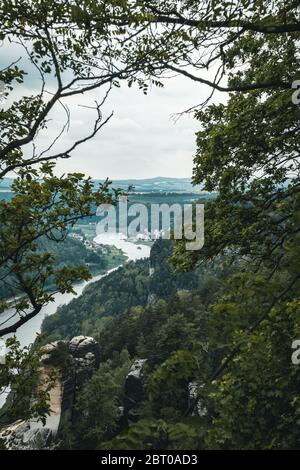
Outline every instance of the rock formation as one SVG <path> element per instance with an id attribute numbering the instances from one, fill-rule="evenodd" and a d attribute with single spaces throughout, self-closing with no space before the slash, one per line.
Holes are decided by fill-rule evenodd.
<path id="1" fill-rule="evenodd" d="M 136 359 L 132 365 L 128 374 L 126 378 L 125 384 L 124 415 L 126 420 L 136 421 L 138 418 L 138 408 L 140 404 L 141 404 L 145 397 L 144 387 L 144 383 L 143 366 L 146 361 L 145 359 Z"/>
<path id="2" fill-rule="evenodd" d="M 0 437 L 4 442 L 7 449 L 52 449 L 56 448 L 59 442 L 60 433 L 65 425 L 72 422 L 77 393 L 79 392 L 90 378 L 93 372 L 99 365 L 99 345 L 92 337 L 78 336 L 69 341 L 57 341 L 49 344 L 44 347 L 45 353 L 42 358 L 42 366 L 40 370 L 41 381 L 44 381 L 47 376 L 47 369 L 55 367 L 58 371 L 58 377 L 52 389 L 51 389 L 49 398 L 51 411 L 44 426 L 41 422 L 30 420 L 26 421 L 18 420 L 6 426 L 0 430 Z"/>
<path id="3" fill-rule="evenodd" d="M 204 387 L 202 386 L 204 385 L 200 385 L 196 382 L 189 382 L 188 385 L 188 407 L 189 409 L 193 409 L 191 413 L 192 416 L 197 416 L 202 417 L 207 415 L 208 413 L 206 408 L 198 397 L 198 388 Z"/>

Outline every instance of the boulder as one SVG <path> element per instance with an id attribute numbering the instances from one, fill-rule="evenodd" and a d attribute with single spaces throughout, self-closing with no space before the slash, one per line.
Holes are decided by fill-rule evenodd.
<path id="1" fill-rule="evenodd" d="M 136 421 L 138 418 L 138 408 L 145 398 L 144 383 L 143 366 L 146 361 L 144 358 L 135 360 L 130 369 L 125 381 L 125 386 L 124 411 L 124 415 L 128 422 L 128 420 Z"/>
<path id="2" fill-rule="evenodd" d="M 84 336 L 80 336 L 75 337 L 69 342 L 69 346 L 70 354 L 75 358 L 83 358 L 87 355 L 86 354 L 90 353 L 94 354 L 95 358 L 99 357 L 100 350 L 99 349 L 99 345 L 97 341 L 93 338 L 92 337 Z"/>

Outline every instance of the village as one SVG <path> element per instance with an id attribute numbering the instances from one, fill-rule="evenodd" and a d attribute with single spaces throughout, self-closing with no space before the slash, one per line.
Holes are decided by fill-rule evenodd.
<path id="1" fill-rule="evenodd" d="M 88 224 L 77 225 L 69 232 L 68 236 L 73 239 L 83 243 L 87 250 L 90 250 L 94 252 L 100 253 L 104 255 L 107 255 L 109 251 L 106 246 L 95 242 L 94 238 L 96 234 L 95 231 L 95 223 L 91 222 Z"/>

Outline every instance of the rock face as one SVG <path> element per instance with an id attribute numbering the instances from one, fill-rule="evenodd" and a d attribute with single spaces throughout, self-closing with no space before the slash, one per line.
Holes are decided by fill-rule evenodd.
<path id="1" fill-rule="evenodd" d="M 98 356 L 99 359 L 99 345 L 95 339 L 91 337 L 81 335 L 73 338 L 69 343 L 69 348 L 71 355 L 75 358 L 83 359 L 87 354 L 89 357 L 94 356 L 95 360 Z"/>
<path id="2" fill-rule="evenodd" d="M 142 369 L 144 364 L 147 361 L 144 359 L 137 359 L 133 363 L 129 372 L 126 378 L 125 384 L 124 415 L 126 421 L 130 420 L 135 422 L 138 418 L 138 408 L 140 404 L 141 404 L 145 397 L 144 386 L 144 378 Z"/>
<path id="3" fill-rule="evenodd" d="M 55 447 L 53 444 L 53 437 L 52 430 L 46 427 L 36 427 L 31 428 L 31 421 L 26 421 L 18 420 L 13 423 L 5 427 L 0 430 L 0 437 L 5 443 L 7 450 L 21 450 L 44 449 L 54 449 Z"/>
<path id="4" fill-rule="evenodd" d="M 95 339 L 91 337 L 83 336 L 77 336 L 72 339 L 69 343 L 69 351 L 75 362 L 75 391 L 80 391 L 85 384 L 90 378 L 94 370 L 98 368 L 100 360 L 99 361 L 100 352 L 99 345 Z"/>
<path id="5" fill-rule="evenodd" d="M 193 416 L 197 416 L 202 417 L 207 415 L 207 410 L 206 408 L 197 397 L 198 393 L 197 392 L 198 388 L 201 388 L 201 385 L 197 384 L 197 382 L 190 382 L 188 385 L 188 406 L 189 408 L 193 408 L 193 410 L 191 414 Z"/>
<path id="6" fill-rule="evenodd" d="M 5 427 L 0 430 L 0 439 L 3 439 L 5 444 L 8 449 L 54 449 L 58 445 L 60 433 L 65 425 L 72 422 L 77 393 L 82 389 L 85 384 L 90 378 L 93 372 L 99 365 L 99 360 L 100 352 L 99 345 L 92 337 L 78 336 L 69 341 L 57 341 L 49 344 L 44 347 L 45 353 L 42 358 L 43 364 L 40 370 L 41 379 L 45 380 L 47 376 L 47 369 L 54 366 L 58 371 L 58 378 L 54 386 L 50 392 L 50 406 L 51 412 L 47 419 L 44 427 L 42 423 L 31 420 L 26 421 L 18 420 Z"/>
<path id="7" fill-rule="evenodd" d="M 157 302 L 158 298 L 156 294 L 150 293 L 149 293 L 147 298 L 147 302 L 146 305 L 148 306 L 153 305 Z"/>

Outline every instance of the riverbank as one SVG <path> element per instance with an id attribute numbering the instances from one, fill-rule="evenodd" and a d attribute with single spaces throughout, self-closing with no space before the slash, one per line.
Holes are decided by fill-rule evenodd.
<path id="1" fill-rule="evenodd" d="M 113 267 L 108 269 L 105 273 L 101 273 L 93 276 L 90 280 L 81 282 L 74 285 L 74 289 L 75 293 L 66 293 L 64 294 L 58 293 L 53 296 L 53 301 L 43 307 L 39 313 L 28 322 L 21 326 L 16 333 L 16 336 L 22 347 L 28 346 L 34 342 L 37 336 L 41 331 L 42 324 L 45 318 L 46 317 L 54 314 L 59 306 L 69 303 L 75 296 L 78 297 L 82 294 L 86 286 L 91 284 L 107 276 L 114 271 L 118 269 L 127 261 L 132 261 L 143 258 L 148 258 L 150 255 L 151 245 L 138 244 L 128 241 L 116 234 L 107 234 L 105 233 L 98 236 L 93 240 L 100 245 L 108 245 L 122 251 L 123 255 L 123 262 Z M 11 308 L 1 314 L 1 323 L 6 322 L 6 325 L 9 326 L 9 319 L 14 314 L 14 310 Z M 0 396 L 0 409 L 5 401 L 4 395 Z M 5 340 L 12 335 L 7 335 L 1 339 Z"/>
<path id="2" fill-rule="evenodd" d="M 144 258 L 149 258 L 151 249 L 152 242 L 136 241 L 130 241 L 121 233 L 109 233 L 105 232 L 96 236 L 93 241 L 101 245 L 112 245 L 121 250 L 127 257 L 129 261 L 133 261 Z"/>

